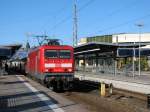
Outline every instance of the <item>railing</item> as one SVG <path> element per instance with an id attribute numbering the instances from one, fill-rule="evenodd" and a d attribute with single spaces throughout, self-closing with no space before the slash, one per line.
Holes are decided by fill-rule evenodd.
<path id="1" fill-rule="evenodd" d="M 76 67 L 76 71 L 85 72 L 90 72 L 98 74 L 114 74 L 114 67 L 112 66 L 106 66 L 108 67 L 104 66 L 100 66 L 96 67 L 90 66 L 86 67 L 82 66 L 83 67 Z"/>
<path id="2" fill-rule="evenodd" d="M 4 75 L 9 74 L 4 70 L 6 69 L 0 68 L 0 75 Z"/>
<path id="3" fill-rule="evenodd" d="M 115 66 L 113 65 L 103 65 L 105 66 L 92 67 L 94 66 L 89 66 L 83 67 L 85 66 L 77 67 L 76 66 L 76 71 L 83 72 L 90 72 L 96 74 L 104 74 L 111 75 L 115 75 Z M 133 72 L 133 68 L 132 64 L 129 64 L 120 69 L 116 69 L 116 75 L 119 75 L 132 76 Z M 135 65 L 135 71 L 137 67 Z"/>

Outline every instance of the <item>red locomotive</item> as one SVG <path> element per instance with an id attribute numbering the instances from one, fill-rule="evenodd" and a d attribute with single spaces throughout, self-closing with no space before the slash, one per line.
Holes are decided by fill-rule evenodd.
<path id="1" fill-rule="evenodd" d="M 61 45 L 43 45 L 29 51 L 28 56 L 26 66 L 26 73 L 27 73 L 38 79 L 39 79 L 44 82 L 47 86 L 48 87 L 52 87 L 54 90 L 67 89 L 71 87 L 74 76 L 74 64 L 73 47 L 69 46 Z"/>

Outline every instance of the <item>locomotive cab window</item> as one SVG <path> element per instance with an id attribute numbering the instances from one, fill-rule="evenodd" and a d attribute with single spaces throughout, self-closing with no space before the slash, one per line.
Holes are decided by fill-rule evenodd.
<path id="1" fill-rule="evenodd" d="M 45 50 L 45 57 L 48 58 L 58 58 L 58 54 L 57 50 Z"/>
<path id="2" fill-rule="evenodd" d="M 59 57 L 62 58 L 68 58 L 66 59 L 71 58 L 71 54 L 70 50 L 60 50 L 59 53 Z"/>

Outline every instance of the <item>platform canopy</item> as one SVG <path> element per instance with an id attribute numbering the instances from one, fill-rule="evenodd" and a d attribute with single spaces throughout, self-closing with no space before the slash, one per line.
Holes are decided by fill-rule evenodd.
<path id="1" fill-rule="evenodd" d="M 24 50 L 18 50 L 10 59 L 9 61 L 25 61 L 26 60 L 28 55 L 28 51 Z"/>
<path id="2" fill-rule="evenodd" d="M 0 45 L 0 60 L 4 60 L 8 59 L 20 48 L 21 48 L 22 45 L 20 44 L 12 44 L 10 45 Z"/>
<path id="3" fill-rule="evenodd" d="M 139 48 L 134 48 L 136 49 L 130 48 L 118 48 L 117 53 L 117 57 L 131 57 L 136 56 L 134 57 L 139 57 Z M 141 48 L 140 51 L 140 56 L 150 56 L 150 48 Z"/>
<path id="4" fill-rule="evenodd" d="M 80 55 L 84 55 L 94 53 L 104 53 L 102 54 L 106 53 L 111 52 L 115 54 L 116 56 L 117 52 L 117 49 L 120 48 L 134 48 L 132 47 L 137 48 L 139 47 L 139 44 L 138 43 L 132 44 L 121 44 L 111 43 L 97 42 L 90 42 L 92 43 L 88 43 L 84 44 L 74 47 L 74 52 L 75 56 Z M 145 46 L 147 44 L 141 43 L 141 46 Z"/>

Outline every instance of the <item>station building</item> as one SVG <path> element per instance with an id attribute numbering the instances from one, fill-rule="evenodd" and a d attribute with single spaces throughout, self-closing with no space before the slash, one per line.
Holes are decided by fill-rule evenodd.
<path id="1" fill-rule="evenodd" d="M 141 58 L 141 69 L 144 71 L 146 71 L 150 70 L 150 65 L 149 58 L 146 54 L 150 54 L 149 52 L 150 50 L 150 33 L 140 33 L 142 34 L 134 33 L 121 33 L 119 34 L 105 35 L 97 36 L 82 38 L 80 40 L 77 47 L 75 49 L 77 61 L 76 64 L 78 68 L 76 69 L 80 70 L 81 69 L 87 71 L 97 72 L 97 71 L 101 73 L 114 74 L 117 70 L 119 74 L 120 73 L 126 74 L 130 71 L 131 73 L 133 68 L 132 65 L 132 60 L 135 60 L 135 70 L 138 71 L 138 51 L 139 41 L 140 41 L 142 49 Z M 97 49 L 93 49 L 91 50 L 91 47 L 89 47 L 90 50 L 84 51 L 82 53 L 78 52 L 77 53 L 78 49 L 84 50 L 83 46 L 86 46 L 90 44 L 91 43 L 97 43 L 101 48 L 99 49 L 105 49 L 105 50 L 102 51 L 100 50 L 95 53 L 92 52 L 90 52 Z M 132 51 L 129 53 L 124 54 L 124 52 L 122 49 L 128 49 L 129 52 L 133 48 L 134 47 L 136 53 L 136 58 L 133 59 L 133 55 Z M 117 52 L 121 49 L 123 55 L 124 56 L 119 56 Z M 113 49 L 108 52 L 104 47 L 109 47 L 107 46 L 111 46 L 110 48 L 106 48 L 109 49 Z M 89 52 L 90 53 L 85 53 L 85 52 Z"/>
<path id="2" fill-rule="evenodd" d="M 121 33 L 117 34 L 105 35 L 97 36 L 89 37 L 81 38 L 79 41 L 78 45 L 79 45 L 91 42 L 98 42 L 113 43 L 120 44 L 124 44 L 131 43 L 129 44 L 139 43 L 137 42 L 141 41 L 141 43 L 145 43 L 149 44 L 149 45 L 145 46 L 148 48 L 150 48 L 150 39 L 150 33 L 140 33 L 142 34 L 134 33 Z"/>

